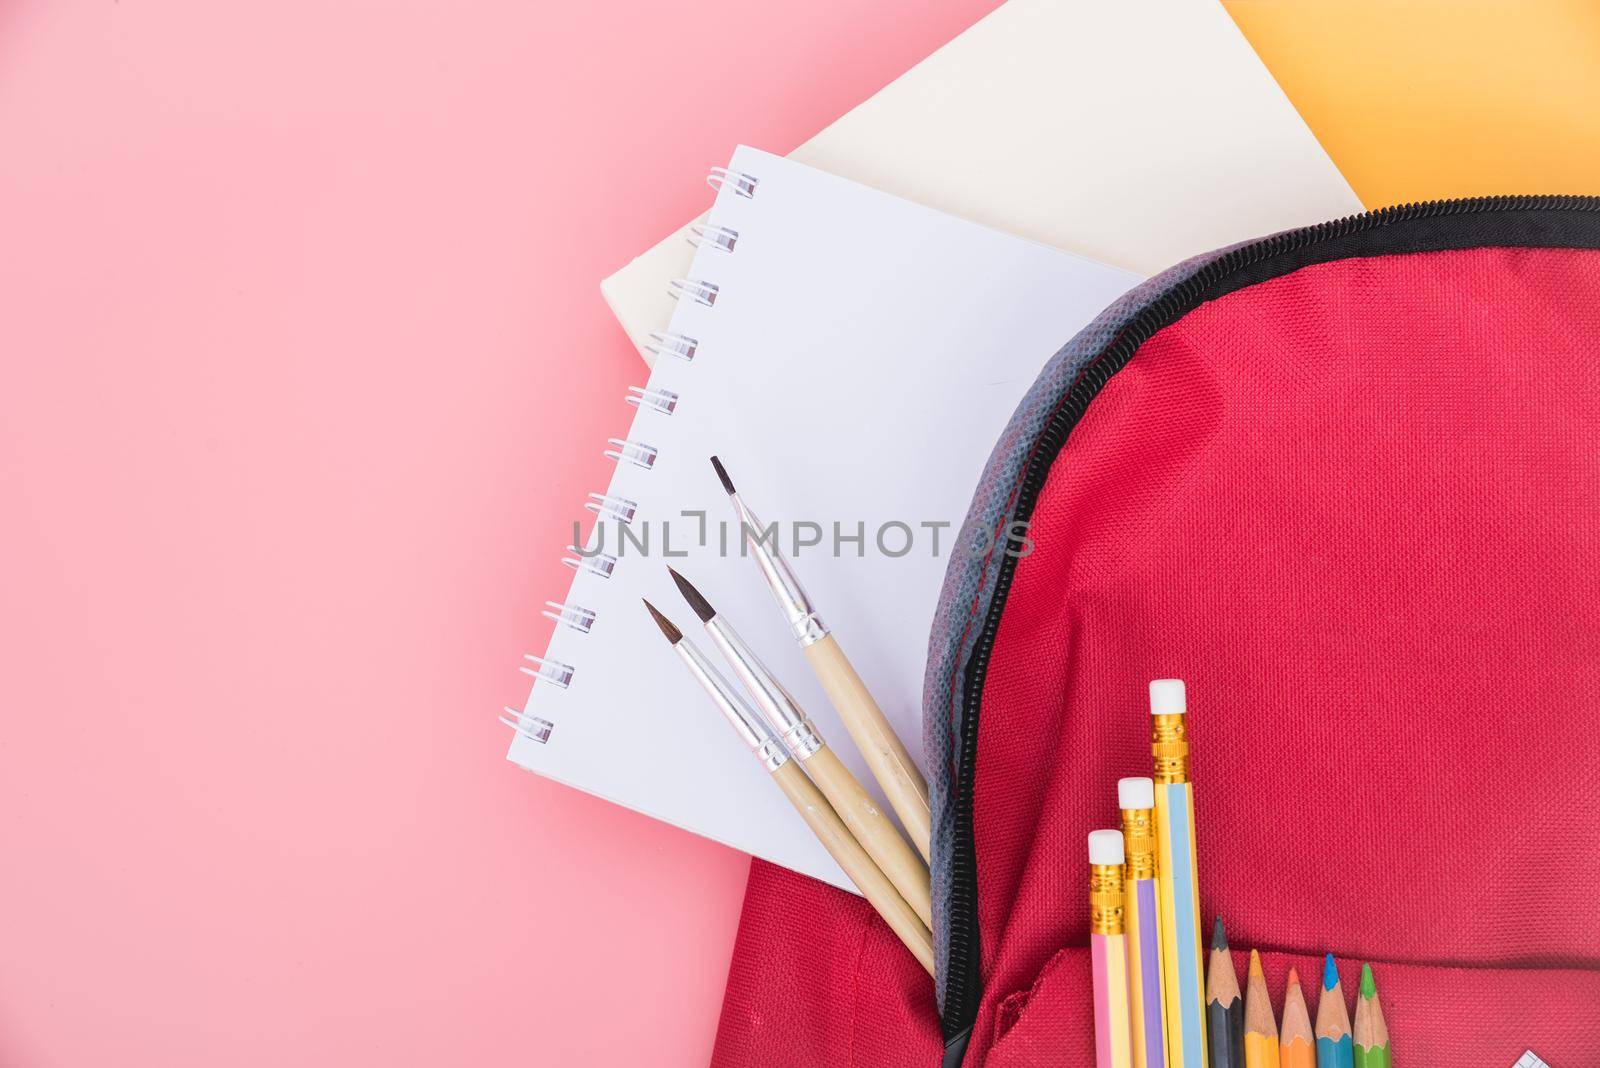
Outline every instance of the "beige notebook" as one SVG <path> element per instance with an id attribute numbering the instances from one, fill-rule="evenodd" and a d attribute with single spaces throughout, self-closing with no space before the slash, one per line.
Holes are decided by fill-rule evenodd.
<path id="1" fill-rule="evenodd" d="M 1361 204 L 1222 7 L 1213 0 L 1139 0 L 1123 3 L 1011 0 L 790 154 L 797 161 L 957 216 L 1147 275 L 1218 246 L 1363 210 Z M 664 331 L 674 309 L 667 283 L 687 274 L 694 253 L 687 225 L 602 282 L 602 293 L 633 342 L 645 353 L 651 331 Z"/>

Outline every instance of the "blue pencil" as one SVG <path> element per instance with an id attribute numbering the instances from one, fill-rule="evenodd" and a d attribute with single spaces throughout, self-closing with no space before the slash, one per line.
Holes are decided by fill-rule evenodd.
<path id="1" fill-rule="evenodd" d="M 1325 959 L 1324 973 L 1315 1026 L 1317 1058 L 1317 1068 L 1354 1068 L 1353 1041 L 1349 1017 L 1334 957 L 1330 952 Z"/>

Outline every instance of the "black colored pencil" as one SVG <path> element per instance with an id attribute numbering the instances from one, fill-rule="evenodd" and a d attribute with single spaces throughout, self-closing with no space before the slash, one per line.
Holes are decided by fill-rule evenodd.
<path id="1" fill-rule="evenodd" d="M 1208 969 L 1206 1007 L 1209 1050 L 1209 1068 L 1244 1068 L 1244 1051 L 1245 1013 L 1236 971 L 1229 949 L 1222 919 L 1218 916 L 1214 928 L 1211 954 Z"/>

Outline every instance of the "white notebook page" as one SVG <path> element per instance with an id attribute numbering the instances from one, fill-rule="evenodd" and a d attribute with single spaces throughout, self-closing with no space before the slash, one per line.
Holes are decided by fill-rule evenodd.
<path id="1" fill-rule="evenodd" d="M 537 681 L 524 711 L 552 724 L 547 742 L 516 735 L 508 756 L 526 768 L 848 889 L 845 878 L 681 665 L 639 602 L 647 597 L 712 657 L 716 653 L 666 573 L 669 563 L 694 583 L 779 675 L 853 772 L 883 800 L 797 646 L 752 561 L 739 555 L 739 530 L 708 458 L 719 455 L 748 505 L 781 532 L 782 545 L 822 615 L 913 755 L 922 759 L 921 686 L 931 622 L 952 543 L 991 447 L 1046 359 L 1140 276 L 973 224 L 754 149 L 740 147 L 728 167 L 759 179 L 751 199 L 722 186 L 710 222 L 739 232 L 733 251 L 703 246 L 690 273 L 720 287 L 713 307 L 681 299 L 670 329 L 700 341 L 694 360 L 659 358 L 649 385 L 679 394 L 673 415 L 641 409 L 626 437 L 659 450 L 651 470 L 619 462 L 609 493 L 639 504 L 631 530 L 650 539 L 648 557 L 631 545 L 619 553 L 616 523 L 606 522 L 604 550 L 621 557 L 611 578 L 579 572 L 565 601 L 596 613 L 589 634 L 558 626 L 546 655 L 577 669 L 568 689 Z M 794 553 L 794 522 L 818 523 L 824 544 Z M 834 555 L 833 524 L 849 536 L 864 528 L 865 544 Z M 935 556 L 930 524 L 945 523 Z M 727 532 L 728 553 L 719 547 L 719 523 Z"/>

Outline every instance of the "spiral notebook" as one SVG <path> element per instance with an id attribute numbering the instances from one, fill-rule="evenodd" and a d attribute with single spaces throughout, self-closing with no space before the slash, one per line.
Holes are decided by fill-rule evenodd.
<path id="1" fill-rule="evenodd" d="M 686 279 L 673 282 L 679 299 L 648 382 L 626 398 L 638 409 L 626 434 L 609 443 L 616 468 L 609 487 L 586 502 L 597 516 L 566 597 L 546 607 L 557 624 L 544 656 L 529 659 L 535 681 L 523 711 L 507 710 L 514 734 L 508 757 L 528 769 L 848 889 L 845 878 L 684 669 L 639 602 L 646 597 L 704 649 L 710 645 L 667 574 L 668 563 L 696 585 L 782 679 L 862 782 L 875 787 L 750 560 L 740 556 L 740 531 L 708 458 L 718 454 L 750 507 L 771 524 L 820 610 L 913 755 L 922 753 L 921 688 L 928 635 L 948 556 L 988 453 L 1044 362 L 1087 321 L 1141 279 L 1134 274 L 967 222 L 764 152 L 742 146 L 711 178 L 718 192 Z"/>

